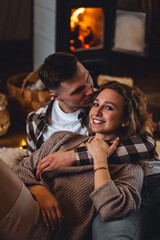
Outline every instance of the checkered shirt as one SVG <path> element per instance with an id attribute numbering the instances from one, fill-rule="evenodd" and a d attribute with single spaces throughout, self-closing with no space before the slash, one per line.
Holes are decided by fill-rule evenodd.
<path id="1" fill-rule="evenodd" d="M 53 104 L 54 103 L 54 99 L 52 97 L 51 99 L 47 104 L 35 111 L 30 113 L 27 118 L 26 124 L 27 140 L 27 148 L 29 153 L 32 153 L 42 145 L 44 141 L 43 140 L 43 134 L 47 126 L 50 122 L 50 118 Z M 88 130 L 89 126 L 88 119 L 88 108 L 84 108 L 79 114 L 78 118 L 86 134 L 87 136 L 88 134 Z"/>
<path id="2" fill-rule="evenodd" d="M 118 146 L 114 152 L 108 159 L 108 163 L 117 164 L 130 162 L 131 163 L 138 163 L 144 161 L 148 161 L 154 159 L 159 160 L 157 154 L 156 156 L 155 143 L 152 136 L 149 132 L 145 132 L 147 133 L 137 137 L 137 136 L 129 138 L 120 142 Z M 78 165 L 86 165 L 93 164 L 93 159 L 89 153 L 87 149 L 87 147 L 83 146 L 84 147 L 75 148 L 74 151 L 76 156 L 77 164 Z M 109 145 L 110 145 L 114 142 L 110 142 Z"/>
<path id="3" fill-rule="evenodd" d="M 115 152 L 111 155 L 112 163 L 122 163 L 129 162 L 133 163 L 143 161 L 147 161 L 156 158 L 155 143 L 151 134 L 148 132 L 142 136 L 136 137 L 132 137 L 120 142 Z M 31 153 L 40 147 L 43 143 L 43 138 L 42 136 L 44 132 L 46 127 L 49 123 L 49 118 L 53 105 L 54 99 L 51 99 L 48 103 L 39 109 L 33 112 L 28 115 L 26 124 L 27 136 L 27 144 L 29 152 Z M 93 164 L 93 159 L 89 153 L 86 147 L 80 147 L 74 149 L 75 154 L 76 158 L 76 165 L 84 165 Z M 86 111 L 79 114 L 79 120 L 82 125 L 87 134 L 88 126 L 88 108 Z M 107 160 L 110 161 L 110 158 Z"/>

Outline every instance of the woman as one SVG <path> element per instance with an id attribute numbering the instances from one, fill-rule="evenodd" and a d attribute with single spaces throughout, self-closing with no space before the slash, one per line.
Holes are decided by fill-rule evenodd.
<path id="1" fill-rule="evenodd" d="M 12 183 L 14 182 L 19 187 L 14 197 L 9 196 L 13 201 L 6 207 L 7 211 L 2 215 L 0 223 L 0 235 L 5 239 L 13 239 L 13 234 L 15 234 L 15 239 L 26 239 L 27 234 L 29 239 L 46 239 L 51 234 L 56 239 L 84 239 L 97 212 L 103 221 L 108 221 L 124 217 L 139 208 L 140 204 L 140 196 L 143 180 L 143 172 L 141 168 L 137 163 L 131 165 L 130 161 L 134 163 L 134 159 L 126 160 L 122 163 L 116 161 L 113 152 L 120 138 L 120 143 L 136 135 L 143 134 L 149 125 L 150 121 L 150 117 L 147 112 L 145 98 L 141 91 L 136 88 L 132 88 L 116 82 L 111 82 L 104 85 L 95 100 L 89 115 L 93 133 L 96 133 L 92 138 L 69 132 L 58 132 L 52 135 L 40 148 L 14 168 L 16 172 L 28 188 L 36 201 L 32 199 L 30 194 L 26 187 L 15 177 L 16 181 L 11 181 L 10 187 L 13 188 Z M 40 181 L 35 178 L 36 167 L 39 161 L 51 152 L 60 150 L 65 151 L 73 148 L 86 146 L 86 144 L 93 158 L 94 162 L 93 166 L 88 165 L 79 167 L 63 167 L 52 170 L 45 171 L 41 174 Z M 16 237 L 17 231 L 7 234 L 8 227 L 4 220 L 10 217 L 10 214 L 16 209 L 20 209 L 20 213 L 24 213 L 24 217 L 28 214 L 33 222 L 28 222 L 26 217 L 25 222 L 26 228 Z M 26 193 L 28 205 L 24 208 L 14 203 L 20 201 L 24 195 L 24 191 Z M 6 166 L 5 182 L 8 182 L 7 170 Z M 7 198 L 4 188 L 3 195 Z M 16 218 L 19 219 L 19 212 Z M 1 229 L 3 224 L 3 234 Z M 6 199 L 5 203 L 9 202 Z"/>

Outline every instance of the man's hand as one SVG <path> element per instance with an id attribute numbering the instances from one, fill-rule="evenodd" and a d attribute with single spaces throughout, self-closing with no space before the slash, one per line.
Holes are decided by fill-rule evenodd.
<path id="1" fill-rule="evenodd" d="M 67 151 L 62 151 L 60 150 L 54 153 L 51 153 L 39 161 L 36 172 L 36 177 L 39 178 L 40 173 L 45 170 L 50 170 L 54 169 L 58 167 L 66 167 L 74 165 L 76 158 L 73 150 Z"/>
<path id="2" fill-rule="evenodd" d="M 54 230 L 60 227 L 61 224 L 63 219 L 63 215 L 62 214 L 58 203 L 54 196 L 50 193 L 46 187 L 39 185 L 34 185 L 36 186 L 29 187 L 30 192 L 34 195 L 39 205 L 43 219 L 47 227 L 52 226 L 50 227 Z"/>

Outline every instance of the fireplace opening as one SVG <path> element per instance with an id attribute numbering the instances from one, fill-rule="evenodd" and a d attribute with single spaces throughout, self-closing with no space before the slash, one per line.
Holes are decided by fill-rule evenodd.
<path id="1" fill-rule="evenodd" d="M 104 27 L 104 17 L 103 8 L 91 8 L 87 7 L 87 8 L 82 7 L 75 9 L 71 9 L 70 22 L 70 50 L 73 51 L 79 51 L 89 49 L 94 49 L 103 48 L 104 40 L 104 33 L 103 35 Z"/>
<path id="2" fill-rule="evenodd" d="M 105 74 L 112 75 L 112 65 L 111 52 L 112 46 L 115 20 L 117 5 L 117 0 L 66 0 L 57 0 L 56 3 L 56 51 L 65 51 L 70 52 L 77 56 L 80 61 L 86 68 L 91 74 L 94 81 L 95 87 L 97 86 L 97 78 L 99 74 Z"/>

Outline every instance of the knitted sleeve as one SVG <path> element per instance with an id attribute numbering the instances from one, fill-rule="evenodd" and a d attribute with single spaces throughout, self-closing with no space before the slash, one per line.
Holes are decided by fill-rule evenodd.
<path id="1" fill-rule="evenodd" d="M 104 184 L 93 192 L 92 192 L 90 196 L 94 204 L 97 211 L 100 215 L 102 221 L 109 221 L 117 219 L 126 216 L 130 213 L 134 212 L 136 210 L 140 207 L 141 199 L 140 195 L 143 182 L 143 172 L 141 167 L 137 164 L 123 164 L 119 165 L 115 164 L 109 166 L 109 171 L 113 171 L 112 180 Z M 115 171 L 116 168 L 116 174 Z"/>

